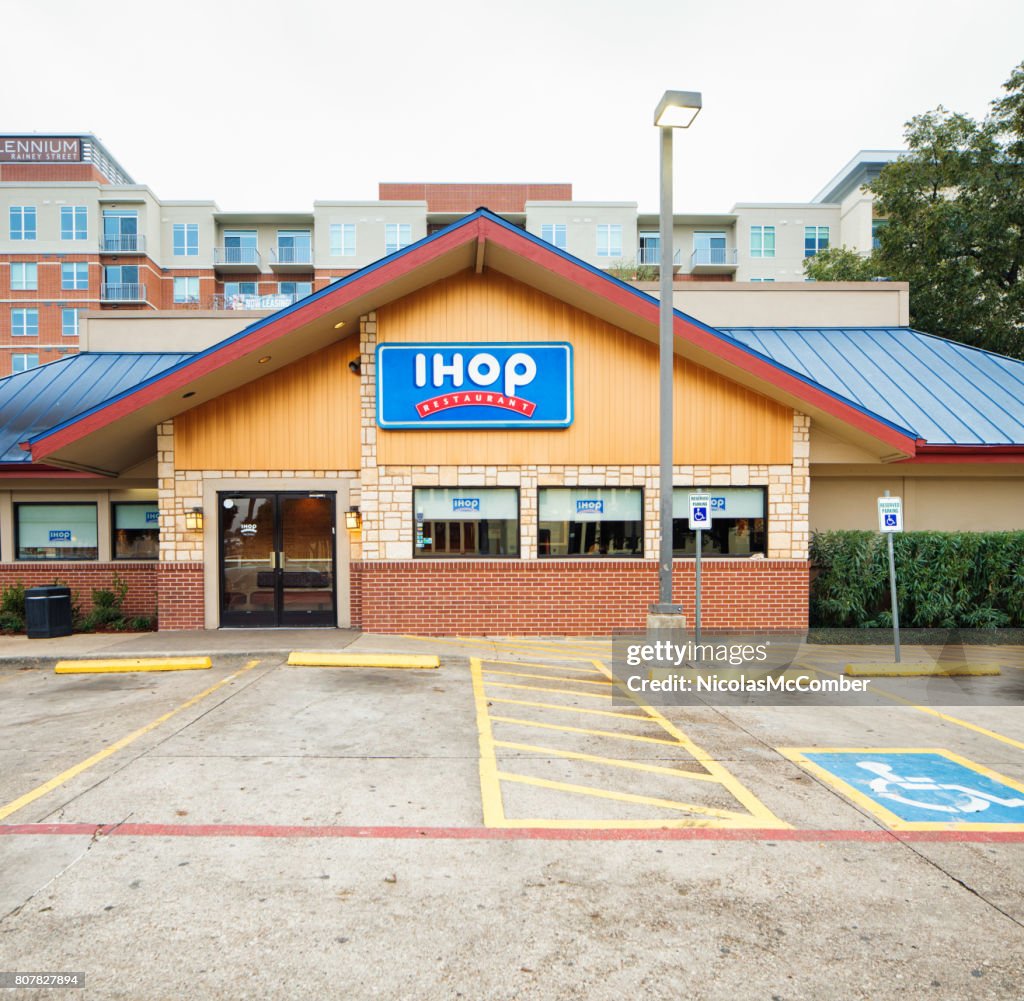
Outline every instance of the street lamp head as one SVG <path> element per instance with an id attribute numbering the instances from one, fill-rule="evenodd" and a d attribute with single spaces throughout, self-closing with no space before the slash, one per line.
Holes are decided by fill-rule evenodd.
<path id="1" fill-rule="evenodd" d="M 656 109 L 654 117 L 654 124 L 659 127 L 672 128 L 686 128 L 690 126 L 702 107 L 702 98 L 700 92 L 666 91 Z"/>

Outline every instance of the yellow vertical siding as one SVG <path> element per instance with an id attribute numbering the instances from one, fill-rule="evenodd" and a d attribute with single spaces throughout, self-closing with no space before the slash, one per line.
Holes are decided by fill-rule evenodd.
<path id="1" fill-rule="evenodd" d="M 378 461 L 382 464 L 657 464 L 657 346 L 499 274 L 464 272 L 378 310 L 378 342 L 452 341 L 565 340 L 574 345 L 575 381 L 575 421 L 570 429 L 526 431 L 378 431 Z M 789 464 L 792 460 L 792 411 L 697 365 L 677 358 L 675 366 L 675 461 L 680 464 Z"/>
<path id="2" fill-rule="evenodd" d="M 180 415 L 175 422 L 175 463 L 180 469 L 358 469 L 360 465 L 360 421 L 359 380 L 348 368 L 348 362 L 359 357 L 358 337 L 354 335 L 315 354 Z"/>

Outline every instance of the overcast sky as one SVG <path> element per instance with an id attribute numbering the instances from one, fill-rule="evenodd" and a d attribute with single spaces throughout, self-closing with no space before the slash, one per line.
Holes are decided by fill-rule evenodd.
<path id="1" fill-rule="evenodd" d="M 641 210 L 657 207 L 657 139 L 652 110 L 665 89 L 700 90 L 705 106 L 691 130 L 676 132 L 676 211 L 724 212 L 738 201 L 808 201 L 861 148 L 899 148 L 906 119 L 939 104 L 981 116 L 1024 54 L 1024 3 L 1019 0 L 890 0 L 855 4 L 821 0 L 421 0 L 334 0 L 166 0 L 105 9 L 85 0 L 0 0 L 5 37 L 0 95 L 0 131 L 92 131 L 134 177 L 164 199 L 210 198 L 224 209 L 310 209 L 314 199 L 376 199 L 378 181 L 571 181 L 577 199 L 639 201 Z"/>

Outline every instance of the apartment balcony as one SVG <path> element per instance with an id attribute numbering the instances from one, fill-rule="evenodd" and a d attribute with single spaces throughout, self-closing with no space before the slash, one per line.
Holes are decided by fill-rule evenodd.
<path id="1" fill-rule="evenodd" d="M 209 308 L 216 310 L 277 310 L 292 305 L 303 297 L 293 294 L 278 293 L 258 294 L 242 294 L 228 295 L 219 293 L 213 295 Z"/>
<path id="2" fill-rule="evenodd" d="M 270 256 L 269 265 L 272 271 L 279 273 L 300 272 L 308 272 L 313 270 L 313 256 L 311 247 L 279 247 L 270 249 Z"/>
<path id="3" fill-rule="evenodd" d="M 738 251 L 734 248 L 700 248 L 693 251 L 690 262 L 692 274 L 732 274 L 736 272 L 738 265 Z"/>
<path id="4" fill-rule="evenodd" d="M 105 254 L 130 255 L 145 254 L 146 239 L 144 234 L 102 234 L 100 238 L 100 253 Z"/>
<path id="5" fill-rule="evenodd" d="M 259 251 L 253 247 L 218 247 L 213 250 L 213 266 L 216 271 L 224 273 L 239 272 L 252 272 L 260 269 L 261 260 Z"/>
<path id="6" fill-rule="evenodd" d="M 636 263 L 638 267 L 651 267 L 660 268 L 660 248 L 642 248 L 637 252 Z M 673 272 L 679 271 L 681 265 L 681 250 L 676 249 L 673 255 Z"/>
<path id="7" fill-rule="evenodd" d="M 109 303 L 138 303 L 146 301 L 146 284 L 128 283 L 113 284 L 104 282 L 101 286 L 101 301 Z"/>

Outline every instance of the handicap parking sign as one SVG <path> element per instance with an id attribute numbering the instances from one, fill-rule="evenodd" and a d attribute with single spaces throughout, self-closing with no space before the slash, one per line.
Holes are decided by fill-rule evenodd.
<path id="1" fill-rule="evenodd" d="M 895 528 L 898 523 L 897 516 L 894 514 L 884 514 L 884 523 L 886 527 L 891 527 Z"/>
<path id="2" fill-rule="evenodd" d="M 879 497 L 877 503 L 878 507 L 879 531 L 883 533 L 901 533 L 903 529 L 903 522 L 902 499 L 898 497 L 887 497 Z"/>
<path id="3" fill-rule="evenodd" d="M 689 514 L 689 527 L 694 530 L 711 528 L 712 519 L 711 515 L 712 499 L 708 494 L 690 494 L 688 498 Z"/>

